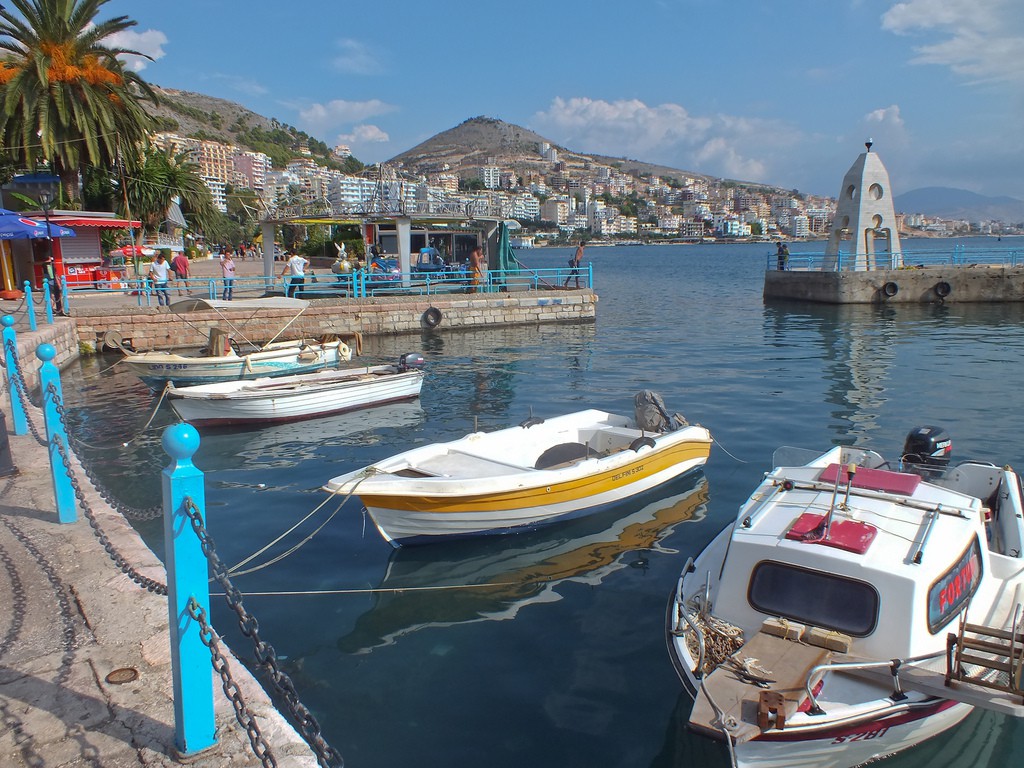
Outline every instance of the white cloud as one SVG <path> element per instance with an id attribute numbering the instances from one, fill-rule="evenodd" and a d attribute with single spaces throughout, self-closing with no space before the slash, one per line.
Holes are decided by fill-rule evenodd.
<path id="1" fill-rule="evenodd" d="M 351 132 L 346 134 L 339 134 L 337 138 L 338 142 L 354 145 L 373 143 L 384 143 L 390 141 L 389 135 L 377 126 L 369 124 L 361 124 L 355 126 Z"/>
<path id="2" fill-rule="evenodd" d="M 608 101 L 577 97 L 568 99 L 555 98 L 547 110 L 535 114 L 532 127 L 561 143 L 579 151 L 619 156 L 624 155 L 646 161 L 748 181 L 768 181 L 770 163 L 764 158 L 776 149 L 797 143 L 797 131 L 791 126 L 778 122 L 719 114 L 706 116 L 691 115 L 684 106 L 672 103 L 650 106 L 639 100 Z"/>
<path id="3" fill-rule="evenodd" d="M 974 81 L 985 82 L 1024 81 L 1024 58 L 1019 54 L 1024 48 L 1024 15 L 1021 11 L 1019 0 L 907 0 L 892 6 L 882 17 L 882 28 L 896 34 L 943 38 L 917 46 L 913 63 L 946 66 L 956 73 Z"/>
<path id="4" fill-rule="evenodd" d="M 876 109 L 864 116 L 864 122 L 870 124 L 876 124 L 896 127 L 902 129 L 904 125 L 898 105 L 892 105 L 888 107 Z"/>
<path id="5" fill-rule="evenodd" d="M 350 101 L 338 99 L 325 104 L 315 103 L 299 111 L 299 115 L 304 129 L 314 134 L 325 135 L 339 129 L 342 125 L 360 122 L 369 118 L 386 114 L 395 111 L 396 107 L 376 99 L 364 101 Z"/>
<path id="6" fill-rule="evenodd" d="M 128 29 L 111 35 L 104 39 L 103 43 L 109 47 L 122 48 L 137 51 L 148 56 L 155 61 L 166 55 L 163 46 L 169 41 L 163 32 L 151 29 L 140 32 Z M 126 55 L 121 57 L 126 68 L 136 72 L 143 70 L 150 62 L 142 56 Z"/>
<path id="7" fill-rule="evenodd" d="M 375 50 L 359 40 L 345 38 L 338 41 L 336 46 L 341 50 L 331 61 L 332 68 L 342 73 L 360 75 L 372 75 L 381 73 L 383 69 L 380 63 L 383 59 L 380 52 Z"/>

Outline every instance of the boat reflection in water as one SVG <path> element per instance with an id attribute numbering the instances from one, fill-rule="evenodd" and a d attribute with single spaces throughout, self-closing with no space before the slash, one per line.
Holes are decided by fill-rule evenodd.
<path id="1" fill-rule="evenodd" d="M 424 422 L 426 415 L 418 400 L 385 405 L 327 417 L 253 428 L 229 427 L 203 429 L 198 464 L 206 471 L 225 470 L 260 467 L 289 467 L 317 457 L 326 448 L 345 445 L 369 446 L 381 441 L 381 431 L 414 427 Z"/>
<path id="2" fill-rule="evenodd" d="M 437 543 L 429 547 L 398 548 L 392 552 L 385 574 L 376 592 L 373 607 L 358 618 L 352 631 L 338 639 L 338 649 L 345 653 L 364 653 L 395 643 L 399 638 L 427 627 L 511 619 L 526 605 L 561 600 L 555 588 L 570 579 L 597 586 L 609 575 L 624 568 L 642 566 L 646 552 L 659 550 L 660 543 L 681 523 L 702 521 L 706 513 L 707 480 L 701 471 L 635 497 L 597 515 L 523 534 Z"/>

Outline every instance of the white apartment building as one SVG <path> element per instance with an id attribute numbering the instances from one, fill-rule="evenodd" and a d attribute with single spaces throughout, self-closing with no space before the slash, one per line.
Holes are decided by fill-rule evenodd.
<path id="1" fill-rule="evenodd" d="M 478 175 L 486 189 L 499 189 L 501 180 L 501 173 L 499 168 L 495 166 L 483 166 L 478 169 Z"/>
<path id="2" fill-rule="evenodd" d="M 214 207 L 222 213 L 227 213 L 227 201 L 225 189 L 225 182 L 219 179 L 206 176 L 202 176 L 203 181 L 209 189 Z"/>
<path id="3" fill-rule="evenodd" d="M 810 235 L 809 220 L 807 216 L 803 214 L 796 214 L 791 217 L 790 234 L 796 238 L 805 238 Z"/>

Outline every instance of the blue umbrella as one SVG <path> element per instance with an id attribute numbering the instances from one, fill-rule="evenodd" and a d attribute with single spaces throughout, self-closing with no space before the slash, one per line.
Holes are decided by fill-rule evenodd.
<path id="1" fill-rule="evenodd" d="M 75 231 L 69 228 L 54 224 L 47 225 L 45 221 L 29 218 L 16 212 L 0 208 L 0 240 L 15 239 L 76 237 Z"/>

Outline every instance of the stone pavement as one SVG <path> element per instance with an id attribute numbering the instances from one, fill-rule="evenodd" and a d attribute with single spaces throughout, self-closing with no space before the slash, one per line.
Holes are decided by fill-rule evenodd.
<path id="1" fill-rule="evenodd" d="M 102 766 L 106 768 L 178 766 L 175 749 L 167 600 L 136 585 L 112 563 L 80 510 L 78 523 L 58 525 L 46 450 L 31 436 L 9 436 L 17 476 L 0 477 L 0 706 L 0 766 L 29 768 Z M 234 677 L 279 766 L 310 768 L 317 765 L 310 749 L 274 708 L 260 685 L 222 643 Z M 97 521 L 121 555 L 142 574 L 163 584 L 167 579 L 162 565 L 123 517 L 102 501 L 79 468 L 76 472 Z M 187 762 L 200 768 L 259 765 L 213 670 L 218 744 Z M 108 681 L 108 674 L 123 669 L 136 670 L 138 679 L 122 684 Z M 40 411 L 30 415 L 40 431 L 44 429 Z M 8 427 L 12 424 L 9 410 L 5 410 Z"/>

